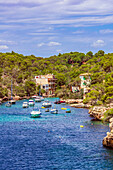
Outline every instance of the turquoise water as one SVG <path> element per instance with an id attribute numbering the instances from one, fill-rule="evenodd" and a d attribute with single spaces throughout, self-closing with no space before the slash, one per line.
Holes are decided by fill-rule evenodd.
<path id="1" fill-rule="evenodd" d="M 102 142 L 103 138 L 106 136 L 106 132 L 110 130 L 107 124 L 103 124 L 98 121 L 91 121 L 92 118 L 89 115 L 87 109 L 82 109 L 72 108 L 67 105 L 55 105 L 59 112 L 57 115 L 52 114 L 48 112 L 45 112 L 45 109 L 41 109 L 42 113 L 42 118 L 30 118 L 30 113 L 33 108 L 31 107 L 24 109 L 23 110 L 22 106 L 23 101 L 17 101 L 16 105 L 14 105 L 10 108 L 5 107 L 5 102 L 0 108 L 0 156 L 0 170 L 33 170 L 37 169 L 48 170 L 48 169 L 53 170 L 53 169 L 58 170 L 63 169 L 61 170 L 88 169 L 104 169 L 106 170 L 113 169 L 113 150 L 103 147 Z M 65 113 L 65 110 L 60 109 L 63 107 L 70 108 L 72 113 Z M 48 100 L 50 100 L 54 106 L 55 97 Z M 42 102 L 40 103 L 36 103 L 37 107 L 41 108 Z M 83 128 L 81 126 L 82 124 Z"/>

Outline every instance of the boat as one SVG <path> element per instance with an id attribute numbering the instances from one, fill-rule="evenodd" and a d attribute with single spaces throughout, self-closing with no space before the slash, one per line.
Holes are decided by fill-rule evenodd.
<path id="1" fill-rule="evenodd" d="M 50 112 L 53 114 L 58 114 L 58 110 L 54 108 L 53 109 L 52 108 Z"/>
<path id="2" fill-rule="evenodd" d="M 57 100 L 53 103 L 56 104 L 61 104 L 60 101 L 61 100 Z"/>
<path id="3" fill-rule="evenodd" d="M 16 102 L 16 101 L 12 99 L 8 102 L 11 104 L 15 104 Z"/>
<path id="4" fill-rule="evenodd" d="M 8 102 L 4 105 L 7 107 L 11 107 L 11 103 L 9 102 Z"/>
<path id="5" fill-rule="evenodd" d="M 66 109 L 66 113 L 71 113 L 71 109 Z"/>
<path id="6" fill-rule="evenodd" d="M 65 101 L 60 101 L 60 104 L 65 104 Z"/>
<path id="7" fill-rule="evenodd" d="M 34 106 L 35 105 L 34 101 L 30 99 L 29 102 L 29 106 Z"/>
<path id="8" fill-rule="evenodd" d="M 52 106 L 50 102 L 48 101 L 44 101 L 42 105 L 43 107 L 48 108 Z"/>
<path id="9" fill-rule="evenodd" d="M 46 109 L 45 112 L 49 112 L 49 109 Z"/>
<path id="10" fill-rule="evenodd" d="M 41 109 L 35 108 L 33 108 L 33 110 L 30 114 L 32 119 L 33 118 L 37 118 L 41 117 L 41 113 L 42 114 L 40 110 Z"/>
<path id="11" fill-rule="evenodd" d="M 35 102 L 41 102 L 41 98 L 40 97 L 36 97 L 35 100 Z"/>
<path id="12" fill-rule="evenodd" d="M 23 107 L 24 108 L 28 108 L 29 106 L 28 102 L 23 102 L 22 108 Z"/>
<path id="13" fill-rule="evenodd" d="M 33 96 L 31 97 L 33 98 L 37 98 L 39 96 L 35 95 Z"/>
<path id="14" fill-rule="evenodd" d="M 43 100 L 44 102 L 44 97 L 40 96 L 42 102 Z"/>

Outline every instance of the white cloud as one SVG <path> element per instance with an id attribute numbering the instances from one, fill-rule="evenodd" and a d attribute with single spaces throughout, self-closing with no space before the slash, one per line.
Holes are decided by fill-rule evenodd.
<path id="1" fill-rule="evenodd" d="M 36 46 L 41 47 L 45 45 L 45 43 L 41 43 Z"/>
<path id="2" fill-rule="evenodd" d="M 62 44 L 58 42 L 57 42 L 50 42 L 46 45 L 51 46 L 58 46 Z"/>
<path id="3" fill-rule="evenodd" d="M 6 40 L 0 40 L 1 43 L 14 44 L 16 43 L 14 41 Z"/>
<path id="4" fill-rule="evenodd" d="M 98 40 L 94 42 L 91 46 L 96 47 L 101 47 L 105 45 L 105 42 L 102 40 Z"/>
<path id="5" fill-rule="evenodd" d="M 9 48 L 7 45 L 0 45 L 0 50 L 5 50 Z"/>
<path id="6" fill-rule="evenodd" d="M 59 49 L 57 50 L 55 51 L 57 52 L 61 52 L 63 50 Z"/>
<path id="7" fill-rule="evenodd" d="M 111 29 L 103 29 L 105 30 L 100 30 L 101 35 L 102 34 L 106 34 L 113 33 L 113 30 Z"/>
<path id="8" fill-rule="evenodd" d="M 48 43 L 40 43 L 36 45 L 39 47 L 41 47 L 45 45 L 46 46 L 58 46 L 62 44 L 58 42 L 50 42 Z"/>
<path id="9" fill-rule="evenodd" d="M 81 30 L 76 30 L 78 31 L 74 31 L 73 34 L 81 34 L 85 32 Z"/>

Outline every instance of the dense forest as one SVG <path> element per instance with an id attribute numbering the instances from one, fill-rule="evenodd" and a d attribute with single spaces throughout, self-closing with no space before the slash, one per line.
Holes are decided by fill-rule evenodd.
<path id="1" fill-rule="evenodd" d="M 34 77 L 38 75 L 54 74 L 57 80 L 56 85 L 56 95 L 60 97 L 64 96 L 66 98 L 82 98 L 82 91 L 78 93 L 73 94 L 70 90 L 70 86 L 76 86 L 80 85 L 80 80 L 79 75 L 82 73 L 91 73 L 91 84 L 90 86 L 91 90 L 86 96 L 84 103 L 90 103 L 99 105 L 103 103 L 105 104 L 111 102 L 113 99 L 113 53 L 105 54 L 103 50 L 99 50 L 98 52 L 94 54 L 90 51 L 86 54 L 77 52 L 73 52 L 61 54 L 60 52 L 58 56 L 55 55 L 48 58 L 36 57 L 34 55 L 26 56 L 14 52 L 0 53 L 0 98 L 11 95 L 11 78 L 13 83 L 13 94 L 21 97 L 26 96 L 30 96 L 36 93 L 36 85 Z"/>

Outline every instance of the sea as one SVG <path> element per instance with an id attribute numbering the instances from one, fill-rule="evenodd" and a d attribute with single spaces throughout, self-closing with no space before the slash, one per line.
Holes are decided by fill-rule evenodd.
<path id="1" fill-rule="evenodd" d="M 52 104 L 52 108 L 56 107 L 58 110 L 58 114 L 52 114 L 49 112 L 45 112 L 45 108 L 41 108 L 43 102 L 39 103 L 35 103 L 35 106 L 41 110 L 42 114 L 40 118 L 31 118 L 30 114 L 34 107 L 22 108 L 22 103 L 29 100 L 25 100 L 17 101 L 16 104 L 10 107 L 6 107 L 4 102 L 0 107 L 0 170 L 113 170 L 113 150 L 102 146 L 102 141 L 106 134 L 110 130 L 108 124 L 104 124 L 100 121 L 94 121 L 92 117 L 88 113 L 88 109 L 70 107 L 69 105 L 53 104 L 57 98 L 47 98 Z M 71 109 L 71 113 L 66 113 L 65 108 Z"/>

